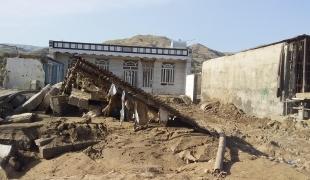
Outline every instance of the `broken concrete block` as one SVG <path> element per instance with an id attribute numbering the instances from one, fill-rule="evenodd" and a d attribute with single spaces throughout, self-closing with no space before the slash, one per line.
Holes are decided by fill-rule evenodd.
<path id="1" fill-rule="evenodd" d="M 82 109 L 88 109 L 89 107 L 89 101 L 91 98 L 91 94 L 87 93 L 77 89 L 73 89 L 70 96 L 69 95 L 69 99 L 68 103 L 71 105 L 78 107 Z"/>
<path id="2" fill-rule="evenodd" d="M 8 115 L 5 119 L 6 122 L 11 123 L 29 123 L 34 121 L 35 117 L 36 114 L 34 113 L 23 113 L 21 114 L 9 116 Z"/>
<path id="3" fill-rule="evenodd" d="M 87 113 L 85 115 L 84 113 L 82 117 L 86 119 L 90 119 L 98 116 L 102 114 L 101 109 L 102 108 L 99 108 L 91 110 Z"/>
<path id="4" fill-rule="evenodd" d="M 47 110 L 50 106 L 51 97 L 54 96 L 56 96 L 60 91 L 61 90 L 57 87 L 52 86 L 50 90 L 47 92 L 38 108 L 40 110 Z"/>
<path id="5" fill-rule="evenodd" d="M 60 115 L 64 115 L 74 110 L 73 106 L 69 105 L 68 102 L 68 96 L 66 95 L 56 95 L 58 96 L 53 96 L 51 97 L 50 106 L 54 114 Z"/>
<path id="6" fill-rule="evenodd" d="M 107 93 L 104 91 L 97 91 L 93 92 L 90 92 L 91 98 L 90 97 L 91 100 L 104 101 L 106 96 L 107 96 Z"/>
<path id="7" fill-rule="evenodd" d="M 12 148 L 12 145 L 8 145 L 0 144 L 0 162 L 1 164 L 1 160 L 2 160 L 9 156 L 11 152 Z"/>
<path id="8" fill-rule="evenodd" d="M 34 110 L 39 106 L 47 92 L 50 90 L 51 86 L 49 84 L 46 86 L 39 92 L 33 96 L 28 100 L 21 106 L 16 109 L 15 112 L 26 112 Z"/>
<path id="9" fill-rule="evenodd" d="M 43 146 L 47 145 L 48 144 L 54 139 L 56 138 L 54 137 L 51 137 L 47 138 L 43 138 L 37 139 L 35 140 L 35 144 L 40 147 Z"/>
<path id="10" fill-rule="evenodd" d="M 53 145 L 48 145 L 40 147 L 39 148 L 40 157 L 45 159 L 49 159 L 59 155 L 63 153 L 68 152 L 73 150 L 73 147 L 71 143 L 69 144 Z"/>
<path id="11" fill-rule="evenodd" d="M 57 144 L 48 144 L 42 147 L 39 147 L 40 157 L 45 159 L 49 159 L 57 156 L 70 151 L 75 151 L 80 150 L 94 144 L 98 142 L 99 141 L 83 141 L 81 142 Z"/>

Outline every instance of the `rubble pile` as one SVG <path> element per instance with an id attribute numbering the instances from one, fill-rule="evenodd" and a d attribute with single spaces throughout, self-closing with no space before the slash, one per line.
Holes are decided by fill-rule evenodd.
<path id="1" fill-rule="evenodd" d="M 33 160 L 39 160 L 40 158 L 49 159 L 70 151 L 76 151 L 80 150 L 104 140 L 108 133 L 107 125 L 103 123 L 94 122 L 93 119 L 98 116 L 108 116 L 120 119 L 120 125 L 125 121 L 130 121 L 134 123 L 134 130 L 137 131 L 148 128 L 150 121 L 157 121 L 164 125 L 168 125 L 171 121 L 175 123 L 183 123 L 197 131 L 205 133 L 211 133 L 207 130 L 205 125 L 183 114 L 165 103 L 164 101 L 126 83 L 111 73 L 83 60 L 82 58 L 77 58 L 76 64 L 70 68 L 64 82 L 53 85 L 47 85 L 38 92 L 32 91 L 17 91 L 1 90 L 0 99 L 0 143 L 1 163 L 4 168 L 9 167 L 19 172 L 29 162 L 29 158 Z M 66 116 L 76 116 L 81 117 L 76 121 L 72 121 L 66 118 Z M 178 99 L 187 105 L 190 101 L 185 97 Z M 188 153 L 181 153 L 180 157 L 184 158 L 188 156 Z M 44 116 L 52 116 L 48 121 L 44 119 Z"/>

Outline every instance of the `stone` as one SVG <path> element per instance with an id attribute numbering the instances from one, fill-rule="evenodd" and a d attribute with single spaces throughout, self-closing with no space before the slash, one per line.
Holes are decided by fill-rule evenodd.
<path id="1" fill-rule="evenodd" d="M 201 104 L 200 109 L 204 111 L 211 109 L 215 107 L 217 107 L 221 104 L 220 103 L 219 101 L 209 101 L 211 102 L 206 102 Z"/>
<path id="2" fill-rule="evenodd" d="M 34 121 L 36 114 L 34 113 L 23 113 L 21 114 L 9 116 L 8 115 L 5 119 L 6 122 L 13 123 L 30 123 Z"/>
<path id="3" fill-rule="evenodd" d="M 163 173 L 163 167 L 162 166 L 154 165 L 150 165 L 145 167 L 145 171 L 150 173 L 159 174 Z"/>

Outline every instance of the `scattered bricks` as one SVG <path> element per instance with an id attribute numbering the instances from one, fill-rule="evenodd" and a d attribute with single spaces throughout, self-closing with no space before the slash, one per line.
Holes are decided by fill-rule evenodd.
<path id="1" fill-rule="evenodd" d="M 34 121 L 36 114 L 34 113 L 24 113 L 22 114 L 15 115 L 9 116 L 8 115 L 5 119 L 6 122 L 11 123 L 29 123 Z"/>
<path id="2" fill-rule="evenodd" d="M 40 105 L 47 92 L 50 90 L 51 86 L 49 84 L 46 86 L 39 92 L 33 96 L 22 105 L 23 106 L 18 107 L 15 111 L 16 113 L 27 112 L 34 110 Z"/>

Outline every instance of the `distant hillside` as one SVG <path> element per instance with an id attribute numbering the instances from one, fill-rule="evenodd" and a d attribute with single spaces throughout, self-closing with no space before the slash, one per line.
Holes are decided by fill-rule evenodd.
<path id="1" fill-rule="evenodd" d="M 171 41 L 168 37 L 163 36 L 147 35 L 137 35 L 130 38 L 129 38 L 114 40 L 105 41 L 104 43 L 119 45 L 135 45 L 141 46 L 162 47 L 170 47 Z M 192 49 L 193 62 L 192 63 L 192 72 L 201 72 L 201 66 L 203 61 L 214 58 L 226 55 L 226 53 L 223 53 L 209 48 L 201 44 L 194 44 L 188 47 Z"/>
<path id="2" fill-rule="evenodd" d="M 29 45 L 12 44 L 4 43 L 0 43 L 0 57 L 7 56 L 13 56 L 17 54 L 17 50 L 19 54 L 36 55 L 42 55 L 42 56 L 47 54 L 48 52 L 48 48 L 35 46 Z"/>
<path id="3" fill-rule="evenodd" d="M 103 43 L 121 45 L 135 45 L 139 46 L 158 47 L 170 47 L 170 43 L 171 43 L 170 39 L 164 36 L 145 35 L 137 35 L 130 38 L 120 39 L 114 40 L 110 40 Z"/>

